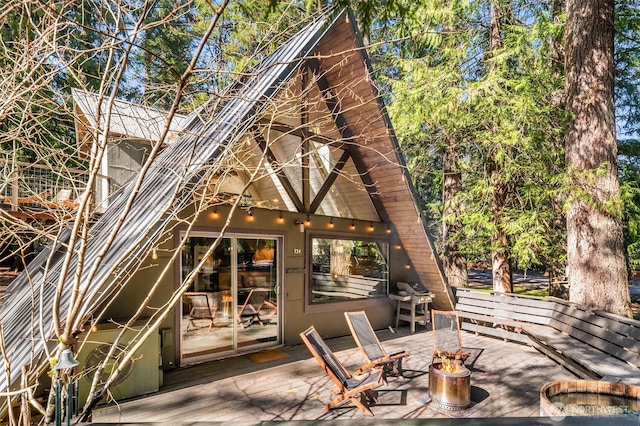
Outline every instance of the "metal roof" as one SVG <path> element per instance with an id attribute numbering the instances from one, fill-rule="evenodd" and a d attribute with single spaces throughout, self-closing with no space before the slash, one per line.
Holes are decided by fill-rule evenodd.
<path id="1" fill-rule="evenodd" d="M 81 282 L 87 282 L 91 269 L 95 266 L 95 274 L 89 283 L 88 298 L 92 309 L 102 303 L 113 291 L 114 283 L 127 279 L 148 252 L 153 241 L 158 237 L 175 214 L 190 204 L 204 170 L 214 165 L 226 147 L 233 145 L 254 122 L 267 107 L 270 100 L 287 81 L 336 20 L 324 14 L 308 25 L 270 55 L 243 81 L 236 83 L 230 90 L 221 106 L 215 109 L 211 117 L 194 116 L 174 142 L 161 152 L 148 171 L 126 217 L 122 217 L 133 191 L 135 182 L 131 182 L 110 201 L 110 206 L 91 227 L 86 249 L 85 266 L 82 272 Z M 42 275 L 52 247 L 38 255 L 25 271 L 19 275 L 9 287 L 0 311 L 0 320 L 11 368 L 11 378 L 7 377 L 5 361 L 0 356 L 0 391 L 5 390 L 20 377 L 21 367 L 44 354 L 44 340 L 40 333 L 40 326 L 48 339 L 55 338 L 52 328 L 52 311 L 57 283 L 63 266 L 64 248 L 58 248 L 58 253 L 52 257 L 47 276 Z M 62 294 L 61 311 L 65 313 L 70 302 L 75 271 L 78 259 L 73 257 Z M 102 253 L 103 248 L 116 228 L 118 230 L 108 251 Z M 31 374 L 37 374 L 46 361 L 40 359 Z M 62 241 L 68 238 L 69 230 L 64 230 Z M 127 223 L 118 229 L 119 222 Z M 56 341 L 48 341 L 53 346 Z"/>
<path id="2" fill-rule="evenodd" d="M 159 139 L 166 124 L 168 112 L 120 100 L 113 100 L 112 109 L 110 114 L 109 133 L 132 138 L 154 141 Z M 100 98 L 97 94 L 74 88 L 71 93 L 75 104 L 80 110 L 92 129 L 103 130 L 106 125 L 107 115 L 105 110 L 109 99 L 102 99 L 101 115 L 98 115 Z M 170 131 L 172 136 L 185 127 L 190 117 L 179 114 L 175 114 L 170 125 Z"/>

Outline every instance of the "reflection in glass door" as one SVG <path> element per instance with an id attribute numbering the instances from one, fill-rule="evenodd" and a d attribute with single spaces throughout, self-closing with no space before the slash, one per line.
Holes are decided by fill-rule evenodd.
<path id="1" fill-rule="evenodd" d="M 195 363 L 254 346 L 263 346 L 279 342 L 278 299 L 279 289 L 278 238 L 228 236 L 223 239 L 212 255 L 205 259 L 202 269 L 196 276 L 193 283 L 183 297 L 181 307 L 181 349 L 182 364 Z M 181 260 L 181 276 L 183 281 L 203 259 L 206 252 L 216 239 L 212 236 L 192 236 L 183 244 Z"/>
<path id="2" fill-rule="evenodd" d="M 237 262 L 238 266 L 237 291 L 237 323 L 239 327 L 237 337 L 237 347 L 243 347 L 263 343 L 277 341 L 278 334 L 277 317 L 278 306 L 277 287 L 278 272 L 276 258 L 277 239 L 259 238 L 238 238 L 237 243 Z"/>

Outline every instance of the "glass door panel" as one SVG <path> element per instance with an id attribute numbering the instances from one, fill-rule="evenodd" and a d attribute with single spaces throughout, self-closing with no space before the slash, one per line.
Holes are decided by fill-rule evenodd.
<path id="1" fill-rule="evenodd" d="M 224 238 L 211 256 L 206 259 L 204 265 L 183 297 L 182 304 L 181 326 L 182 346 L 182 356 L 185 361 L 197 357 L 233 350 L 232 282 L 232 239 Z M 215 239 L 210 237 L 192 237 L 184 244 L 182 251 L 182 279 L 184 280 L 187 276 L 203 258 Z"/>
<path id="2" fill-rule="evenodd" d="M 237 323 L 238 328 L 237 337 L 237 344 L 238 348 L 270 342 L 278 342 L 278 296 L 279 290 L 278 281 L 277 258 L 278 240 L 271 238 L 237 238 Z"/>
<path id="3" fill-rule="evenodd" d="M 183 297 L 181 307 L 181 330 L 182 364 L 190 364 L 246 349 L 252 346 L 263 346 L 279 342 L 279 266 L 278 262 L 279 238 L 271 238 L 230 236 L 222 240 L 211 256 L 205 259 L 202 269 L 196 276 L 193 283 Z M 181 262 L 181 276 L 183 281 L 204 257 L 216 237 L 194 236 L 188 238 L 182 249 Z"/>

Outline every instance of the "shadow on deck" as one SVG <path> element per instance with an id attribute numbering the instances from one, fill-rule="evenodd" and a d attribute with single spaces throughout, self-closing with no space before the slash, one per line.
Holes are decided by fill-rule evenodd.
<path id="1" fill-rule="evenodd" d="M 358 409 L 348 402 L 330 411 L 325 411 L 322 406 L 330 400 L 334 386 L 303 345 L 279 348 L 282 358 L 262 363 L 253 362 L 248 355 L 176 370 L 165 374 L 163 387 L 155 394 L 102 407 L 94 412 L 93 423 L 115 423 L 208 424 L 233 422 L 239 425 L 298 422 L 329 421 L 340 424 L 361 424 L 365 418 Z M 638 424 L 637 418 L 588 418 L 567 418 L 563 420 L 539 417 L 539 393 L 542 386 L 549 381 L 576 378 L 571 373 L 531 347 L 463 332 L 464 350 L 472 353 L 466 363 L 472 372 L 471 406 L 461 411 L 446 410 L 424 402 L 428 396 L 428 368 L 432 353 L 432 334 L 421 327 L 415 334 L 408 334 L 408 326 L 393 333 L 386 329 L 376 333 L 389 354 L 404 349 L 413 354 L 404 361 L 405 381 L 389 378 L 389 384 L 379 388 L 379 401 L 372 408 L 375 418 L 366 418 L 367 424 L 417 424 L 434 425 L 469 424 L 488 425 L 527 424 L 553 425 L 566 424 L 570 425 L 587 424 L 599 425 Z M 355 371 L 363 360 L 351 336 L 328 340 L 328 344 L 348 370 Z"/>

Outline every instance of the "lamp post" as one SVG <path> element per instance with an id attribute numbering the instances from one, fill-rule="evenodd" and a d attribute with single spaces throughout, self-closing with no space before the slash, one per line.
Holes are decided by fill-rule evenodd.
<path id="1" fill-rule="evenodd" d="M 78 365 L 79 363 L 73 356 L 71 349 L 64 349 L 61 353 L 58 361 L 54 367 L 54 370 L 59 371 L 71 369 Z M 62 426 L 62 386 L 61 373 L 59 373 L 55 391 L 55 408 L 56 426 Z M 66 406 L 65 413 L 66 425 L 70 426 L 71 414 L 73 405 L 72 394 L 72 389 L 73 385 L 71 381 L 69 381 L 66 386 Z"/>

